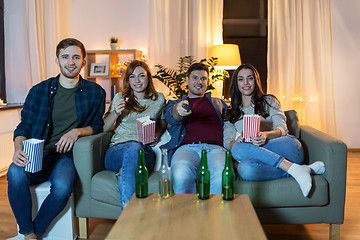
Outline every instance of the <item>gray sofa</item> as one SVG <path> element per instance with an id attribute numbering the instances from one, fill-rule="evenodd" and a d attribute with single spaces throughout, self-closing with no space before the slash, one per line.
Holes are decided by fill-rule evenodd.
<path id="1" fill-rule="evenodd" d="M 286 111 L 289 132 L 297 137 L 302 142 L 305 153 L 306 163 L 311 163 L 320 160 L 325 162 L 326 170 L 323 175 L 313 175 L 313 187 L 308 198 L 303 197 L 300 188 L 293 178 L 287 178 L 261 182 L 249 182 L 236 178 L 235 194 L 248 194 L 262 224 L 301 224 L 324 223 L 330 224 L 330 239 L 339 239 L 340 227 L 344 219 L 344 213 L 346 182 L 347 150 L 346 146 L 343 142 L 309 126 L 299 126 L 296 111 Z M 87 218 L 102 218 L 117 219 L 121 213 L 120 206 L 120 200 L 115 173 L 104 170 L 104 156 L 110 141 L 111 133 L 103 133 L 92 136 L 81 138 L 74 145 L 74 161 L 79 176 L 75 189 L 75 197 L 76 215 L 79 219 L 80 238 L 87 238 Z M 158 192 L 157 171 L 149 176 L 149 192 Z"/>

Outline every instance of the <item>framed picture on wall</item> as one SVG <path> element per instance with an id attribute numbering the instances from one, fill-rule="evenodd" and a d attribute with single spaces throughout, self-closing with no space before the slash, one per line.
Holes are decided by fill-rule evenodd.
<path id="1" fill-rule="evenodd" d="M 90 72 L 90 76 L 108 76 L 109 72 L 109 65 L 106 63 L 92 63 L 91 66 Z"/>

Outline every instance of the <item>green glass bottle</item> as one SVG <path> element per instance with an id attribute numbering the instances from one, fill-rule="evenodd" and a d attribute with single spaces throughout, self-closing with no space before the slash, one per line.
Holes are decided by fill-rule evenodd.
<path id="1" fill-rule="evenodd" d="M 206 150 L 202 150 L 201 164 L 197 174 L 197 195 L 199 199 L 204 199 L 202 200 L 209 199 L 210 189 L 210 172 L 207 165 L 207 154 Z"/>
<path id="2" fill-rule="evenodd" d="M 142 149 L 139 150 L 138 165 L 135 172 L 135 189 L 136 197 L 141 198 L 146 198 L 148 195 L 148 172 L 145 163 L 144 150 Z"/>
<path id="3" fill-rule="evenodd" d="M 228 150 L 226 153 L 225 167 L 222 174 L 222 198 L 225 200 L 233 200 L 234 198 L 234 189 L 235 177 L 235 173 L 232 164 L 232 159 L 231 152 Z"/>

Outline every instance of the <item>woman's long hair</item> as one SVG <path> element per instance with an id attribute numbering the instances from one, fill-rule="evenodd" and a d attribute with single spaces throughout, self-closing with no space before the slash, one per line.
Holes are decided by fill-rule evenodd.
<path id="1" fill-rule="evenodd" d="M 272 96 L 276 102 L 279 103 L 278 99 L 273 95 L 269 94 L 265 94 L 262 87 L 259 74 L 257 70 L 253 65 L 249 64 L 241 64 L 235 71 L 232 76 L 232 80 L 230 89 L 231 101 L 231 106 L 226 112 L 225 110 L 224 119 L 234 123 L 239 120 L 243 118 L 244 112 L 240 108 L 242 105 L 242 95 L 239 89 L 238 84 L 238 73 L 243 69 L 249 69 L 253 72 L 255 80 L 255 88 L 252 94 L 251 103 L 255 105 L 255 114 L 260 115 L 265 118 L 269 116 L 269 112 L 267 110 L 266 106 L 270 106 L 266 99 L 266 96 Z"/>
<path id="2" fill-rule="evenodd" d="M 154 86 L 152 76 L 150 70 L 150 69 L 146 63 L 142 61 L 137 60 L 133 60 L 128 66 L 125 74 L 123 84 L 124 82 L 122 94 L 123 98 L 128 98 L 125 105 L 125 109 L 129 111 L 130 112 L 135 112 L 140 113 L 146 110 L 147 106 L 141 106 L 138 102 L 130 85 L 129 80 L 130 75 L 133 73 L 136 67 L 141 67 L 145 70 L 147 74 L 148 84 L 145 90 L 144 98 L 147 99 L 157 100 L 158 96 L 158 94 L 155 89 Z"/>

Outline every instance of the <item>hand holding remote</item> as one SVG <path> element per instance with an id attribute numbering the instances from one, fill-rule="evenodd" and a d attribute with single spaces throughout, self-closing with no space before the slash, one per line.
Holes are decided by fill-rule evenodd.
<path id="1" fill-rule="evenodd" d="M 189 112 L 191 109 L 190 105 L 189 105 L 185 103 L 183 104 L 183 108 L 187 110 Z"/>

